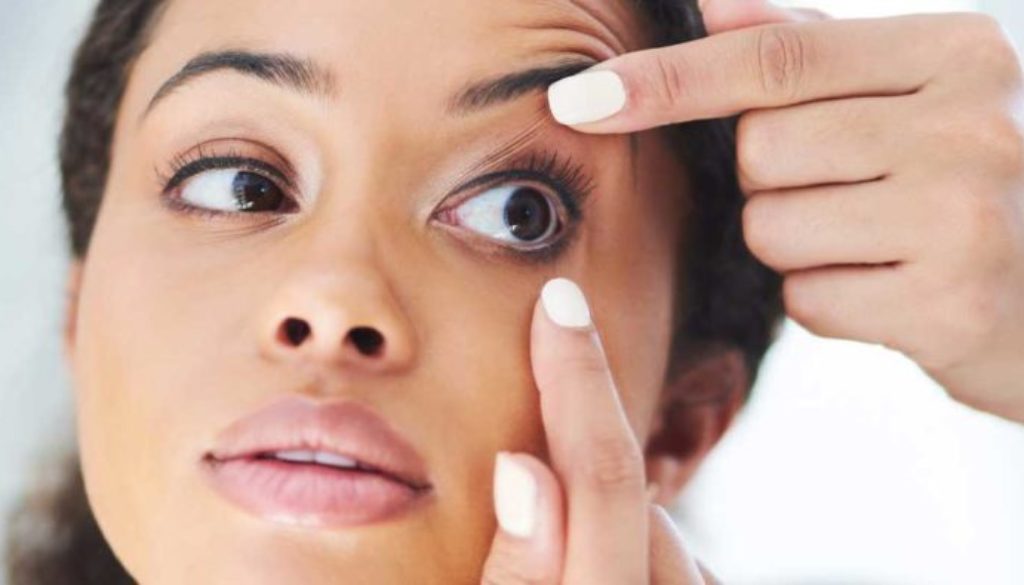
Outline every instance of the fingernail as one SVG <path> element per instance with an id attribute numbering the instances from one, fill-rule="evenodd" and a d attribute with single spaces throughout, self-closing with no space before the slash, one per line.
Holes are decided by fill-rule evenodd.
<path id="1" fill-rule="evenodd" d="M 569 328 L 588 328 L 591 324 L 591 314 L 582 290 L 573 281 L 563 278 L 557 278 L 547 282 L 543 288 L 541 296 L 544 309 L 550 319 L 559 326 Z"/>
<path id="2" fill-rule="evenodd" d="M 532 535 L 536 523 L 537 505 L 537 486 L 535 478 L 527 469 L 510 457 L 507 453 L 499 452 L 496 459 L 494 483 L 494 501 L 497 519 L 502 530 L 514 536 L 527 539 Z"/>
<path id="3" fill-rule="evenodd" d="M 624 83 L 618 74 L 610 70 L 598 70 L 585 72 L 559 80 L 548 87 L 549 107 L 555 119 L 562 124 L 571 125 L 597 121 L 611 116 L 622 110 L 626 103 L 626 93 Z"/>

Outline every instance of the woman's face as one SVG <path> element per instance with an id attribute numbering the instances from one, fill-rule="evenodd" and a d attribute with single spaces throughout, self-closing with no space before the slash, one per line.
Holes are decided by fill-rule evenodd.
<path id="1" fill-rule="evenodd" d="M 548 116 L 543 84 L 521 92 L 496 90 L 459 101 L 452 98 L 473 84 L 529 69 L 600 61 L 645 44 L 637 16 L 612 0 L 503 1 L 174 0 L 135 67 L 118 118 L 109 182 L 81 280 L 72 355 L 83 466 L 90 500 L 103 531 L 123 563 L 143 583 L 292 583 L 340 580 L 353 583 L 469 583 L 477 578 L 496 526 L 490 501 L 493 460 L 499 449 L 545 454 L 545 444 L 528 357 L 530 313 L 543 284 L 555 275 L 576 279 L 588 294 L 632 425 L 643 443 L 650 432 L 666 366 L 683 177 L 661 135 L 591 136 L 559 126 Z M 210 480 L 210 459 L 235 421 L 289 396 L 313 403 L 359 403 L 380 414 L 421 456 L 431 488 L 401 512 L 345 526 L 259 512 L 223 495 Z M 190 68 L 170 91 L 157 91 L 198 54 L 235 51 Z M 241 53 L 275 56 L 271 63 Z M 215 215 L 186 212 L 187 205 Z"/>

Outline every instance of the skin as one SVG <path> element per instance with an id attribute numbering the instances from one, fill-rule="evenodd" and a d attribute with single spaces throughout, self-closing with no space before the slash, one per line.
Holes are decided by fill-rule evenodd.
<path id="1" fill-rule="evenodd" d="M 212 233 L 170 219 L 138 193 L 146 192 L 136 159 L 153 160 L 166 144 L 119 125 L 111 187 L 89 263 L 73 272 L 69 351 L 74 355 L 82 449 L 90 499 L 117 552 L 143 582 L 333 580 L 475 582 L 483 564 L 484 583 L 621 583 L 696 584 L 714 581 L 691 559 L 666 514 L 649 501 L 646 482 L 656 482 L 656 500 L 672 497 L 739 407 L 735 397 L 698 414 L 686 428 L 702 439 L 685 457 L 645 456 L 641 446 L 662 429 L 656 414 L 663 400 L 701 382 L 720 382 L 735 359 L 719 355 L 664 383 L 673 233 L 660 191 L 682 178 L 648 133 L 641 136 L 644 176 L 659 184 L 626 189 L 622 134 L 670 123 L 742 112 L 738 156 L 746 191 L 745 234 L 754 253 L 786 275 L 786 304 L 790 315 L 821 334 L 886 343 L 912 356 L 959 401 L 1021 421 L 1022 285 L 1019 104 L 1020 68 L 1015 55 L 991 21 L 971 15 L 893 19 L 871 23 L 825 23 L 820 15 L 723 0 L 704 5 L 712 40 L 610 59 L 601 65 L 622 75 L 630 98 L 622 115 L 580 129 L 588 139 L 565 135 L 565 145 L 601 159 L 601 176 L 618 195 L 593 203 L 590 232 L 552 268 L 515 268 L 481 260 L 420 230 L 384 230 L 417 215 L 409 194 L 431 169 L 445 166 L 429 146 L 474 128 L 431 123 L 429 75 L 411 80 L 374 67 L 374 96 L 346 96 L 365 107 L 305 109 L 303 121 L 314 129 L 345 123 L 345 136 L 311 130 L 316 147 L 293 134 L 289 148 L 310 157 L 321 213 L 284 238 Z M 402 401 L 374 391 L 367 399 L 423 446 L 441 496 L 436 505 L 407 523 L 332 535 L 284 530 L 238 516 L 197 486 L 192 465 L 206 438 L 245 406 L 294 383 L 295 374 L 308 377 L 290 391 L 361 397 L 368 382 L 402 387 Z M 369 22 L 379 8 L 331 6 L 313 19 L 303 3 L 282 13 L 246 6 L 256 17 L 243 24 L 211 18 L 223 35 L 225 23 L 258 31 L 261 39 L 350 58 L 371 47 L 375 66 L 390 47 L 379 27 L 361 25 L 344 48 L 335 28 L 321 38 L 314 23 Z M 282 312 L 298 307 L 359 318 L 334 320 L 337 340 L 350 320 L 376 318 L 398 350 L 372 369 L 334 345 L 305 353 L 281 352 L 270 335 Z M 536 531 L 526 540 L 494 528 L 481 484 L 497 450 L 509 450 L 538 484 Z M 183 49 L 202 47 L 202 27 L 174 28 L 175 16 L 225 9 L 182 2 L 168 14 L 165 33 L 133 80 L 121 117 L 143 107 L 138 93 L 157 87 L 160 58 L 181 64 Z M 537 287 L 555 273 L 572 277 L 587 291 L 597 326 L 567 331 L 552 324 L 536 304 Z M 463 32 L 456 24 L 489 22 L 505 13 L 452 4 L 436 9 L 437 27 L 424 27 L 422 14 L 402 28 L 400 39 L 427 28 L 423 53 L 474 68 L 443 49 Z M 232 97 L 224 86 L 179 116 L 165 115 L 164 139 Z M 907 52 L 934 36 L 956 38 L 961 53 Z M 954 135 L 968 146 L 952 149 L 933 126 L 957 113 Z M 833 140 L 801 141 L 824 120 L 839 125 Z M 929 124 L 899 127 L 889 112 L 911 111 Z M 501 36 L 489 30 L 488 64 L 497 63 Z M 301 18 L 303 35 L 273 35 Z M 325 161 L 357 161 L 344 176 Z M 483 400 L 473 388 L 508 388 Z M 359 10 L 358 19 L 327 19 L 345 10 Z M 941 234 L 954 240 L 946 249 L 929 245 Z M 255 89 L 237 109 L 260 105 Z M 271 125 L 276 109 L 265 106 L 259 119 Z M 260 264 L 240 264 L 253 252 L 263 252 Z M 383 550 L 403 550 L 401 566 Z M 162 335 L 148 344 L 142 328 Z M 456 436 L 465 451 L 451 458 Z M 504 126 L 492 118 L 484 135 Z M 761 149 L 753 136 L 776 141 Z M 640 335 L 654 345 L 636 350 Z M 519 335 L 519 354 L 506 343 Z M 793 43 L 805 50 L 794 62 Z"/>
<path id="2" fill-rule="evenodd" d="M 1024 176 L 1024 76 L 1019 55 L 1000 24 L 989 16 L 977 13 L 914 15 L 883 19 L 833 20 L 822 14 L 780 9 L 764 1 L 706 0 L 703 7 L 712 36 L 701 41 L 620 56 L 597 66 L 619 73 L 631 98 L 616 116 L 575 127 L 584 133 L 621 133 L 698 119 L 740 114 L 737 141 L 738 176 L 749 199 L 744 211 L 744 238 L 757 258 L 783 275 L 786 313 L 819 335 L 881 344 L 905 353 L 961 403 L 1006 419 L 1024 423 Z"/>
<path id="3" fill-rule="evenodd" d="M 665 378 L 675 283 L 674 263 L 686 198 L 679 196 L 686 175 L 656 130 L 637 133 L 635 155 L 626 136 L 590 136 L 559 125 L 547 114 L 543 92 L 463 118 L 444 113 L 445 98 L 468 82 L 573 55 L 601 60 L 644 47 L 642 22 L 613 2 L 432 2 L 429 12 L 418 2 L 174 0 L 134 69 L 118 115 L 109 180 L 88 257 L 72 268 L 65 347 L 73 372 L 82 463 L 90 503 L 112 549 L 137 580 L 144 583 L 327 583 L 477 583 L 496 529 L 490 485 L 496 452 L 513 451 L 548 460 L 548 446 L 530 360 L 530 329 L 539 288 L 552 276 L 568 276 L 585 287 L 621 392 L 622 421 L 639 446 L 666 429 L 658 416 L 664 401 L 718 371 L 742 369 L 737 352 L 719 352 L 672 381 Z M 391 522 L 334 532 L 283 525 L 249 516 L 226 502 L 203 483 L 198 463 L 223 427 L 289 392 L 325 401 L 351 399 L 370 405 L 415 444 L 427 463 L 436 496 L 431 505 Z M 462 228 L 454 230 L 429 219 L 444 195 L 484 157 L 534 124 L 539 130 L 526 147 L 559 151 L 582 163 L 596 185 L 571 246 L 550 263 L 523 263 Z M 277 164 L 283 159 L 296 167 L 300 212 L 277 217 L 198 218 L 173 211 L 160 203 L 161 184 L 153 175 L 201 144 L 211 154 L 239 153 Z M 176 90 L 143 116 L 158 87 L 198 53 L 227 47 L 307 56 L 329 70 L 338 86 L 332 96 L 304 95 L 232 72 L 209 73 Z M 735 374 L 722 403 L 694 410 L 685 430 L 697 438 L 687 453 L 650 455 L 648 478 L 670 500 L 729 424 L 747 382 Z M 340 341 L 355 326 L 375 326 L 387 340 L 383 356 L 370 360 Z M 315 342 L 295 349 L 275 335 L 283 319 L 295 314 L 311 323 Z"/>
<path id="4" fill-rule="evenodd" d="M 764 2 L 706 0 L 703 7 L 711 39 L 621 56 L 597 66 L 621 76 L 629 99 L 612 117 L 576 126 L 584 133 L 628 132 L 693 119 L 739 114 L 738 171 L 749 199 L 744 211 L 744 236 L 753 253 L 784 275 L 786 313 L 818 334 L 885 344 L 906 353 L 960 402 L 1010 420 L 1024 421 L 1024 132 L 1019 119 L 1024 84 L 1019 59 L 1001 28 L 987 16 L 963 14 L 836 22 L 817 12 L 784 10 Z M 664 510 L 644 500 L 639 448 L 625 424 L 608 424 L 625 412 L 595 329 L 558 330 L 538 307 L 534 327 L 534 364 L 553 461 L 550 466 L 524 453 L 514 457 L 538 484 L 536 529 L 525 538 L 501 529 L 495 539 L 484 582 L 495 584 L 608 584 L 707 585 L 715 580 L 696 565 Z M 569 434 L 564 429 L 572 418 L 586 418 L 592 424 Z M 586 414 L 566 408 L 579 400 L 591 406 Z M 616 446 L 603 451 L 584 449 L 586 442 Z M 553 351 L 576 359 L 548 359 Z M 573 371 L 566 362 L 590 364 Z M 935 37 L 949 40 L 936 51 Z"/>

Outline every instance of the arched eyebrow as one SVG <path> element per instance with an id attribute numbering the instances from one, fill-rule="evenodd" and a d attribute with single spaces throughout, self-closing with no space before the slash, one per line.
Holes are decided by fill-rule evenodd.
<path id="1" fill-rule="evenodd" d="M 164 82 L 151 99 L 143 113 L 143 118 L 161 101 L 176 90 L 196 78 L 218 71 L 235 71 L 302 94 L 331 98 L 336 94 L 336 83 L 330 71 L 310 60 L 283 53 L 260 53 L 237 50 L 202 53 L 188 61 L 180 70 Z"/>
<path id="2" fill-rule="evenodd" d="M 548 65 L 535 67 L 468 84 L 449 99 L 447 110 L 447 114 L 464 116 L 484 109 L 506 103 L 535 92 L 546 91 L 548 86 L 561 79 L 581 72 L 597 64 L 596 60 L 589 58 L 575 58 Z"/>
<path id="3" fill-rule="evenodd" d="M 219 71 L 232 71 L 256 78 L 279 87 L 310 96 L 332 99 L 338 94 L 338 86 L 330 70 L 309 59 L 285 53 L 260 53 L 241 50 L 231 50 L 203 53 L 191 59 L 176 73 L 162 84 L 151 99 L 140 117 L 140 122 L 161 101 L 180 87 L 201 76 Z M 561 60 L 549 65 L 537 66 L 468 84 L 456 92 L 447 102 L 446 113 L 455 116 L 463 116 L 505 103 L 539 91 L 545 91 L 549 85 L 560 79 L 587 69 L 599 62 L 591 58 L 580 57 Z"/>

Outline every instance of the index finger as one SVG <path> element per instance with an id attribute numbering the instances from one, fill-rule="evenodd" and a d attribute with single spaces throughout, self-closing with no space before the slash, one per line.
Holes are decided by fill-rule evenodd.
<path id="1" fill-rule="evenodd" d="M 921 88 L 934 73 L 940 60 L 934 40 L 943 37 L 957 20 L 944 15 L 917 15 L 876 19 L 832 20 L 767 25 L 730 31 L 694 41 L 622 55 L 603 62 L 579 74 L 555 82 L 548 89 L 549 106 L 555 119 L 582 131 L 601 133 L 638 131 L 657 126 L 703 119 L 728 117 L 748 110 L 776 107 L 838 97 L 909 94 Z"/>
<path id="2" fill-rule="evenodd" d="M 647 582 L 649 576 L 647 500 L 642 450 L 624 412 L 585 298 L 577 285 L 565 279 L 555 279 L 545 286 L 535 310 L 531 335 L 531 358 L 552 465 L 562 480 L 566 493 L 567 520 L 565 526 L 567 538 L 563 582 L 572 585 L 591 585 Z"/>

